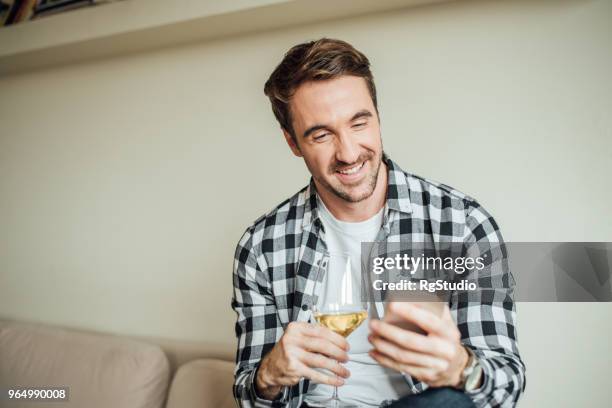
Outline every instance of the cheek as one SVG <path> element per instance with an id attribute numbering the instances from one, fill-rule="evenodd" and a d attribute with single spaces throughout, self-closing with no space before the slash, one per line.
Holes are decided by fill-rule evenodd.
<path id="1" fill-rule="evenodd" d="M 370 129 L 372 130 L 364 133 L 361 137 L 361 141 L 362 145 L 369 150 L 378 150 L 382 147 L 382 142 L 380 134 L 378 127 Z"/>
<path id="2" fill-rule="evenodd" d="M 316 176 L 317 175 L 321 173 L 320 167 L 320 163 L 319 163 L 317 158 L 315 157 L 304 155 L 303 158 L 306 165 L 306 166 L 311 174 Z"/>
<path id="3" fill-rule="evenodd" d="M 308 167 L 312 173 L 317 174 L 327 174 L 330 166 L 334 161 L 334 157 L 333 150 L 328 149 L 324 148 L 314 149 L 316 151 L 311 151 L 308 155 L 304 155 L 305 160 Z"/>

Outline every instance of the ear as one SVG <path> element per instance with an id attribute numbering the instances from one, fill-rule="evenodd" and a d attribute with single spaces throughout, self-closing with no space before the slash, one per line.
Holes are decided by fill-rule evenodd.
<path id="1" fill-rule="evenodd" d="M 302 154 L 296 142 L 289 132 L 283 128 L 283 134 L 288 145 L 291 150 L 296 157 L 302 157 Z"/>

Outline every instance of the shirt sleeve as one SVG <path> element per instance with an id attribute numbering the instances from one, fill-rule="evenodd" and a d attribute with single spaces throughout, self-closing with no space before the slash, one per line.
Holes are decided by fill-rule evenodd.
<path id="1" fill-rule="evenodd" d="M 471 349 L 477 357 L 483 370 L 483 381 L 481 387 L 467 393 L 478 407 L 514 407 L 525 388 L 525 366 L 521 359 L 517 346 L 516 325 L 516 310 L 513 298 L 513 292 L 515 284 L 509 265 L 506 247 L 496 221 L 477 203 L 473 201 L 466 215 L 466 228 L 464 236 L 464 245 L 467 256 L 473 258 L 482 257 L 484 266 L 482 270 L 469 274 L 468 279 L 476 282 L 479 289 L 478 296 L 455 294 L 451 300 L 451 311 L 460 331 L 463 344 Z"/>
<path id="2" fill-rule="evenodd" d="M 234 397 L 239 407 L 245 408 L 266 407 L 286 407 L 288 403 L 288 387 L 284 387 L 279 396 L 274 401 L 261 398 L 257 395 L 255 387 L 255 379 L 260 361 L 272 348 L 283 334 L 283 329 L 279 320 L 270 285 L 270 281 L 267 277 L 264 257 L 257 252 L 253 244 L 253 235 L 250 229 L 244 233 L 237 246 L 235 254 L 233 270 L 233 290 L 232 307 L 238 316 L 235 328 L 238 345 L 237 349 L 235 375 L 233 390 Z"/>

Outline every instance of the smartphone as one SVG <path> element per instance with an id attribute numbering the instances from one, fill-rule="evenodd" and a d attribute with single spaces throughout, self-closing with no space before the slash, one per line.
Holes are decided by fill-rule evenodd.
<path id="1" fill-rule="evenodd" d="M 410 322 L 390 311 L 388 307 L 391 302 L 407 302 L 415 304 L 424 309 L 429 311 L 438 316 L 442 316 L 444 308 L 447 303 L 444 299 L 444 294 L 425 292 L 418 292 L 414 291 L 408 299 L 404 296 L 397 298 L 391 295 L 386 302 L 385 314 L 382 320 L 389 323 L 406 330 L 421 334 L 426 334 L 426 332 L 414 323 Z"/>

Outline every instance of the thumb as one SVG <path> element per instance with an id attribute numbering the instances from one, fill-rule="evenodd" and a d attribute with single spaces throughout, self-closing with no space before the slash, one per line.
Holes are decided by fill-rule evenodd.
<path id="1" fill-rule="evenodd" d="M 444 305 L 444 308 L 442 316 L 443 320 L 453 322 L 454 324 L 454 320 L 453 318 L 448 304 Z"/>

